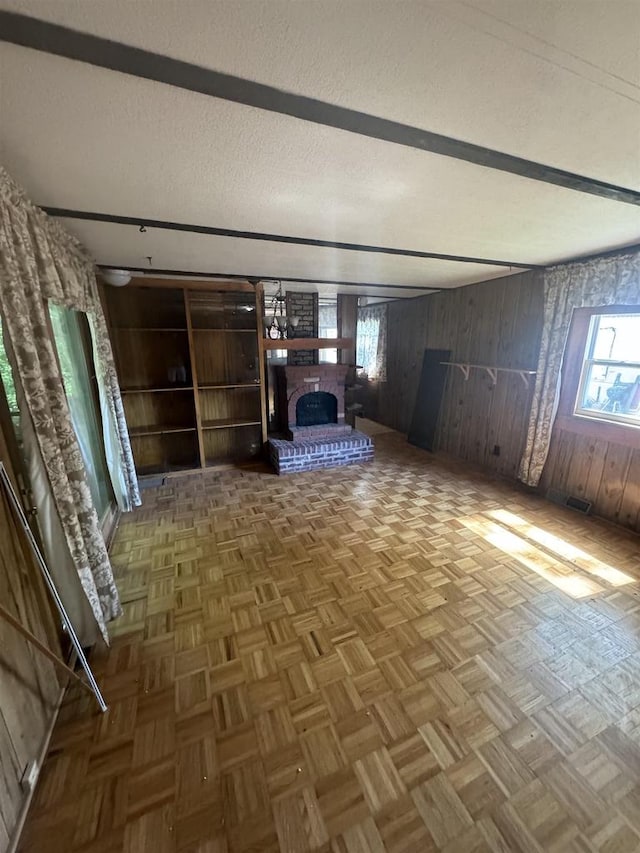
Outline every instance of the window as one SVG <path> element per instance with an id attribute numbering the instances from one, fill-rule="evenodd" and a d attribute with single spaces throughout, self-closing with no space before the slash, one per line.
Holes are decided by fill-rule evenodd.
<path id="1" fill-rule="evenodd" d="M 609 308 L 585 308 L 575 309 L 565 349 L 557 422 L 560 429 L 630 446 L 640 448 L 640 308 L 636 306 L 613 306 Z"/>
<path id="2" fill-rule="evenodd" d="M 0 319 L 0 381 L 4 388 L 10 414 L 16 428 L 19 422 L 19 411 L 13 373 L 4 345 L 2 323 Z"/>
<path id="3" fill-rule="evenodd" d="M 371 380 L 386 381 L 387 327 L 387 304 L 379 304 L 359 308 L 356 335 L 356 360 L 360 375 Z"/>
<path id="4" fill-rule="evenodd" d="M 634 314 L 600 314 L 592 316 L 588 333 L 581 376 L 575 408 L 575 414 L 629 424 L 640 428 L 640 313 Z"/>
<path id="5" fill-rule="evenodd" d="M 84 314 L 49 303 L 49 309 L 56 348 L 72 422 L 84 463 L 90 490 L 99 518 L 103 523 L 114 500 L 104 450 L 101 422 L 94 384 L 93 365 L 86 343 L 89 332 L 86 318 Z"/>
<path id="6" fill-rule="evenodd" d="M 22 422 L 18 399 L 15 377 L 11 363 L 8 356 L 7 345 L 4 337 L 3 324 L 0 317 L 0 395 L 4 394 L 8 412 L 12 426 L 19 456 L 15 461 L 20 468 L 20 473 L 24 474 L 26 470 L 23 441 Z"/>
<path id="7" fill-rule="evenodd" d="M 337 338 L 338 334 L 337 329 L 337 298 L 319 298 L 318 315 L 318 334 L 320 338 Z M 338 357 L 338 349 L 330 348 L 319 350 L 319 363 L 337 363 Z"/>

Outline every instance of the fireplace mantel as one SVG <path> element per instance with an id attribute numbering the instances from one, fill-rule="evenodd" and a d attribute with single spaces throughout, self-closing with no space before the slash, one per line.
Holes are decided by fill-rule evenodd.
<path id="1" fill-rule="evenodd" d="M 331 348 L 334 349 L 349 349 L 353 348 L 353 338 L 309 338 L 275 339 L 267 338 L 263 340 L 263 348 L 266 350 L 310 350 Z"/>

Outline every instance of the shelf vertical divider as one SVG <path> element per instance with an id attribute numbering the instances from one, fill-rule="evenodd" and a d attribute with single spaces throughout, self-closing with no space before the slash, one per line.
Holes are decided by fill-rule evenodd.
<path id="1" fill-rule="evenodd" d="M 191 365 L 191 379 L 193 385 L 197 435 L 200 461 L 200 467 L 205 469 L 206 465 L 199 392 L 196 359 L 196 355 L 193 331 L 191 317 L 191 312 L 188 287 L 183 289 L 189 350 Z"/>
<path id="2" fill-rule="evenodd" d="M 262 332 L 262 318 L 264 311 L 264 290 L 262 282 L 258 281 L 255 287 L 256 321 L 258 340 L 258 355 L 260 394 L 261 424 L 261 435 L 263 445 L 267 443 L 267 435 L 266 399 L 265 366 L 265 359 L 264 340 Z"/>

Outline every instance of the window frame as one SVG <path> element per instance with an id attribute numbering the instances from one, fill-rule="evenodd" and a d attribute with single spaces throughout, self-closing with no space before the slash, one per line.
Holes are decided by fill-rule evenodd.
<path id="1" fill-rule="evenodd" d="M 616 305 L 574 309 L 565 347 L 563 359 L 559 400 L 556 423 L 563 430 L 588 436 L 598 440 L 609 441 L 640 450 L 640 428 L 632 424 L 608 419 L 600 415 L 588 415 L 581 411 L 576 411 L 584 377 L 588 344 L 592 320 L 594 316 L 640 313 L 640 306 Z"/>

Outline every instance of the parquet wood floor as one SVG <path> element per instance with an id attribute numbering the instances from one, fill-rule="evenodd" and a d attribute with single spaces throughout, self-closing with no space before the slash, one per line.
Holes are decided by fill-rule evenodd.
<path id="1" fill-rule="evenodd" d="M 514 851 L 640 851 L 640 569 L 637 537 L 566 511 L 510 486 L 407 446 L 398 435 L 379 435 L 376 460 L 370 464 L 281 478 L 259 471 L 214 472 L 178 479 L 145 494 L 145 507 L 123 520 L 112 552 L 126 609 L 111 649 L 94 662 L 111 710 L 101 717 L 82 694 L 70 692 L 58 723 L 20 849 L 24 853 L 237 853 L 253 851 L 380 853 Z"/>

